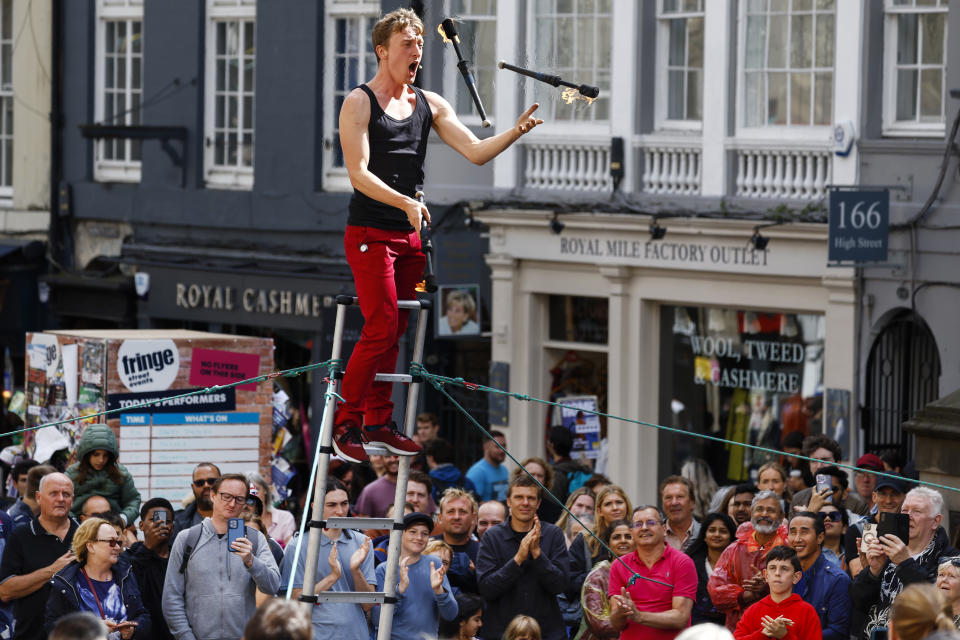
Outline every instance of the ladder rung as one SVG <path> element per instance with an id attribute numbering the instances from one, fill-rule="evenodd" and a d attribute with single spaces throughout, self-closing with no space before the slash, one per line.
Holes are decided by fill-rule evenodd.
<path id="1" fill-rule="evenodd" d="M 352 517 L 335 517 L 326 519 L 327 528 L 342 529 L 392 529 L 394 522 L 393 518 L 374 518 Z"/>
<path id="2" fill-rule="evenodd" d="M 398 308 L 414 310 L 422 308 L 429 308 L 429 301 L 423 301 L 416 299 L 412 300 L 398 300 Z M 338 295 L 336 299 L 337 304 L 346 305 L 355 305 L 359 304 L 359 300 L 356 296 Z"/>
<path id="3" fill-rule="evenodd" d="M 383 592 L 344 592 L 326 591 L 315 595 L 319 603 L 347 603 L 370 604 L 384 604 L 387 595 Z"/>
<path id="4" fill-rule="evenodd" d="M 389 382 L 393 383 L 397 382 L 408 383 L 412 383 L 412 376 L 408 374 L 392 373 L 377 373 L 375 376 L 375 380 L 381 382 Z"/>

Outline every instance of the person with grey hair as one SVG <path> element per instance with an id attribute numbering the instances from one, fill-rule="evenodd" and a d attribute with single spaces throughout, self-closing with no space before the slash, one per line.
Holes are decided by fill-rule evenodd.
<path id="1" fill-rule="evenodd" d="M 677 636 L 675 640 L 733 640 L 733 636 L 730 631 L 723 627 L 712 623 L 704 623 L 690 627 Z"/>
<path id="2" fill-rule="evenodd" d="M 726 628 L 733 632 L 744 610 L 751 604 L 761 599 L 767 593 L 767 586 L 762 574 L 767 553 L 775 546 L 788 546 L 787 528 L 783 520 L 783 511 L 780 498 L 774 491 L 759 491 L 754 497 L 751 506 L 751 520 L 740 525 L 736 533 L 736 540 L 724 550 L 714 567 L 714 571 L 708 582 L 708 591 L 716 609 L 726 614 Z"/>
<path id="3" fill-rule="evenodd" d="M 258 472 L 251 471 L 244 474 L 251 486 L 251 494 L 256 487 L 256 495 L 263 503 L 263 511 L 261 519 L 266 529 L 264 533 L 279 543 L 281 547 L 285 547 L 296 531 L 296 521 L 292 513 L 286 510 L 274 508 L 276 496 L 272 488 Z"/>
<path id="4" fill-rule="evenodd" d="M 939 562 L 942 557 L 960 555 L 950 544 L 948 537 L 942 526 L 943 497 L 930 487 L 919 486 L 908 492 L 899 511 L 909 516 L 909 539 L 905 541 L 892 534 L 885 534 L 869 542 L 866 553 L 861 552 L 864 568 L 856 577 L 850 590 L 854 609 L 866 614 L 863 630 L 853 629 L 852 633 L 860 633 L 860 637 L 869 638 L 873 629 L 887 626 L 890 608 L 896 597 L 906 586 L 916 583 L 935 583 Z"/>
<path id="5" fill-rule="evenodd" d="M 89 612 L 73 612 L 62 617 L 56 624 L 48 637 L 48 640 L 108 640 L 108 629 L 101 619 Z"/>

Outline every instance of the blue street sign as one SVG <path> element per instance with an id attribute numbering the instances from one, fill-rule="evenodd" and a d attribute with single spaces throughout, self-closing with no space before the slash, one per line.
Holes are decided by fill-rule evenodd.
<path id="1" fill-rule="evenodd" d="M 830 192 L 829 201 L 829 238 L 828 261 L 833 262 L 858 263 L 883 262 L 887 260 L 889 224 L 889 190 L 845 190 L 835 189 Z"/>

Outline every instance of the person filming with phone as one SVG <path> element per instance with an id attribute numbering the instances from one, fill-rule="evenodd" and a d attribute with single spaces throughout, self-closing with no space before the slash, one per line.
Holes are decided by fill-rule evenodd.
<path id="1" fill-rule="evenodd" d="M 150 615 L 142 603 L 137 582 L 128 561 L 119 557 L 122 547 L 121 529 L 101 518 L 90 517 L 75 531 L 72 544 L 75 560 L 54 575 L 46 607 L 45 626 L 49 633 L 64 615 L 79 611 L 89 612 L 101 618 L 109 631 L 108 640 L 147 640 L 152 638 Z"/>
<path id="2" fill-rule="evenodd" d="M 861 549 L 861 560 L 865 568 L 854 578 L 851 594 L 854 609 L 866 613 L 866 621 L 861 637 L 868 640 L 873 630 L 886 627 L 891 605 L 899 593 L 908 585 L 916 583 L 934 583 L 940 558 L 960 554 L 949 542 L 948 537 L 941 525 L 944 502 L 942 496 L 936 491 L 927 487 L 917 487 L 908 492 L 901 508 L 901 514 L 907 516 L 908 522 L 899 523 L 892 513 L 878 522 L 877 537 L 867 543 L 865 551 Z M 888 531 L 898 531 L 900 535 Z"/>
<path id="3" fill-rule="evenodd" d="M 121 555 L 121 559 L 129 561 L 140 590 L 141 600 L 151 616 L 152 637 L 158 640 L 172 640 L 173 636 L 170 632 L 162 613 L 162 602 L 163 588 L 172 539 L 171 534 L 173 523 L 173 508 L 171 503 L 164 498 L 156 497 L 147 501 L 141 506 L 139 527 L 143 534 L 144 541 L 135 543 Z"/>
<path id="4" fill-rule="evenodd" d="M 280 585 L 280 573 L 266 540 L 261 533 L 244 525 L 242 515 L 248 495 L 248 482 L 241 474 L 224 474 L 212 487 L 212 516 L 178 534 L 171 548 L 163 591 L 163 610 L 170 631 L 177 640 L 215 639 L 238 640 L 242 637 L 244 626 L 256 611 L 256 588 L 268 593 L 277 593 Z"/>

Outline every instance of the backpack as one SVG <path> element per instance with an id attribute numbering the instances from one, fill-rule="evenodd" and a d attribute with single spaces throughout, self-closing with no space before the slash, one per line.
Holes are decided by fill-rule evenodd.
<path id="1" fill-rule="evenodd" d="M 179 571 L 184 577 L 184 583 L 186 580 L 186 576 L 185 571 L 193 551 L 199 541 L 202 531 L 202 522 L 191 527 L 183 532 L 187 537 Z M 249 533 L 249 528 L 244 524 L 244 537 L 251 541 L 253 555 L 256 556 L 259 544 L 259 539 L 255 537 L 248 537 Z"/>

